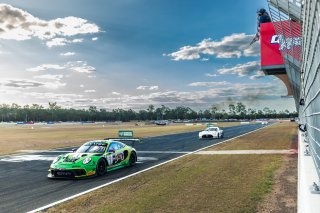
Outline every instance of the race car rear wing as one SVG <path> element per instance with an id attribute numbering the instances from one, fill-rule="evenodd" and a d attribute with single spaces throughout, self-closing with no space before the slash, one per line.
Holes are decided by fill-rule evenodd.
<path id="1" fill-rule="evenodd" d="M 131 142 L 131 146 L 133 147 L 135 143 L 136 142 L 140 143 L 143 141 L 139 138 L 104 138 L 104 140 L 110 140 L 120 142 L 122 142 L 128 144 L 125 142 Z"/>

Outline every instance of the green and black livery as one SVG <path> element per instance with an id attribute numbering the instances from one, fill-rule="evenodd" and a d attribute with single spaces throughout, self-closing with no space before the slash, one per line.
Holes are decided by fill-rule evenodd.
<path id="1" fill-rule="evenodd" d="M 81 178 L 95 176 L 100 176 L 104 175 L 108 171 L 109 171 L 129 166 L 133 166 L 137 161 L 137 154 L 136 150 L 132 147 L 121 142 L 120 141 L 124 139 L 107 139 L 103 140 L 99 140 L 91 141 L 87 142 L 77 149 L 70 153 L 58 156 L 50 165 L 48 177 L 51 178 Z M 127 139 L 126 141 L 130 140 L 131 141 L 140 140 L 138 139 Z"/>

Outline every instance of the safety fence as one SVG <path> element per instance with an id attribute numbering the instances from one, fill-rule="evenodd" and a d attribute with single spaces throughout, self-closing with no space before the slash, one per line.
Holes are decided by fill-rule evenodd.
<path id="1" fill-rule="evenodd" d="M 317 170 L 318 175 L 320 178 L 320 77 L 319 73 L 320 67 L 320 0 L 308 0 L 304 1 L 298 0 L 268 0 L 270 15 L 274 24 L 277 34 L 282 36 L 283 46 L 287 48 L 280 49 L 286 64 L 286 70 L 294 92 L 294 97 L 297 109 L 299 113 L 299 122 L 305 126 L 306 133 L 309 144 L 309 151 L 314 160 Z M 299 25 L 302 25 L 301 33 Z M 298 39 L 299 34 L 302 39 Z"/>

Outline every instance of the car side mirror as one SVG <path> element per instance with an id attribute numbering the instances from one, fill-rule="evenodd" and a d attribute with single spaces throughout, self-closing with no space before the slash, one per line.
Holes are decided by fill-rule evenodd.
<path id="1" fill-rule="evenodd" d="M 72 148 L 72 152 L 75 152 L 77 149 L 76 148 Z"/>
<path id="2" fill-rule="evenodd" d="M 111 153 L 115 153 L 115 150 L 113 149 L 111 149 L 107 152 Z"/>

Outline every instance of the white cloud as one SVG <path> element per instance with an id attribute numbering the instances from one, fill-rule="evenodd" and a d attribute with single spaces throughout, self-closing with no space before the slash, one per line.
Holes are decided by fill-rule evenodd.
<path id="1" fill-rule="evenodd" d="M 204 61 L 205 62 L 209 61 L 209 58 L 201 58 L 200 61 Z"/>
<path id="2" fill-rule="evenodd" d="M 259 56 L 260 54 L 260 43 L 258 42 L 256 42 L 249 47 L 245 49 L 243 53 L 245 57 L 246 56 L 248 57 L 253 56 Z"/>
<path id="3" fill-rule="evenodd" d="M 80 88 L 83 88 L 85 86 L 82 84 L 81 83 Z"/>
<path id="4" fill-rule="evenodd" d="M 207 73 L 206 72 L 205 76 L 210 77 L 216 77 L 220 75 Z"/>
<path id="5" fill-rule="evenodd" d="M 27 71 L 33 72 L 37 72 L 46 70 L 50 69 L 61 70 L 66 68 L 67 67 L 55 64 L 43 64 L 36 67 L 30 68 L 27 69 Z"/>
<path id="6" fill-rule="evenodd" d="M 221 74 L 235 74 L 241 77 L 246 76 L 257 75 L 262 76 L 260 70 L 260 63 L 257 61 L 253 61 L 243 64 L 237 64 L 236 66 L 229 68 L 222 68 L 217 70 L 218 73 Z"/>
<path id="7" fill-rule="evenodd" d="M 65 86 L 66 86 L 66 83 L 64 83 L 60 82 L 60 79 L 54 79 L 54 81 L 44 82 L 36 81 L 25 79 L 2 79 L 4 80 L 0 83 L 2 87 L 22 89 L 40 88 L 55 89 Z M 48 79 L 51 80 L 53 79 Z"/>
<path id="8" fill-rule="evenodd" d="M 88 66 L 86 61 L 74 61 L 72 62 L 67 62 L 67 63 L 63 65 L 53 64 L 43 64 L 36 67 L 26 69 L 28 70 L 26 71 L 35 72 L 44 71 L 50 69 L 58 70 L 67 69 L 77 72 L 84 73 L 92 73 L 96 71 L 96 69 L 92 66 Z M 89 76 L 92 77 L 94 76 Z"/>
<path id="9" fill-rule="evenodd" d="M 81 73 L 91 73 L 96 72 L 96 71 L 95 67 L 91 66 L 88 66 L 86 61 L 71 61 L 73 62 L 68 62 L 66 65 L 70 70 Z"/>
<path id="10" fill-rule="evenodd" d="M 259 79 L 265 77 L 265 75 L 263 71 L 259 71 L 257 72 L 256 73 L 256 74 L 252 76 L 250 76 L 250 79 L 254 80 Z"/>
<path id="11" fill-rule="evenodd" d="M 50 48 L 56 46 L 64 46 L 68 44 L 75 43 L 79 43 L 83 42 L 83 39 L 74 39 L 58 38 L 54 38 L 46 42 L 46 45 Z"/>
<path id="12" fill-rule="evenodd" d="M 0 4 L 0 30 L 0 39 L 21 40 L 26 40 L 30 39 L 34 37 L 44 40 L 51 39 L 57 37 L 66 36 L 70 37 L 71 36 L 87 34 L 91 34 L 100 32 L 99 28 L 96 24 L 90 23 L 86 20 L 81 18 L 69 16 L 69 17 L 53 19 L 48 21 L 40 19 L 25 11 L 7 4 Z"/>
<path id="13" fill-rule="evenodd" d="M 95 93 L 97 91 L 95 90 L 91 89 L 93 90 L 86 90 L 83 92 L 88 93 Z"/>
<path id="14" fill-rule="evenodd" d="M 90 66 L 80 66 L 76 67 L 71 67 L 70 69 L 76 72 L 85 73 L 91 73 L 96 71 L 96 69 L 94 67 Z"/>
<path id="15" fill-rule="evenodd" d="M 202 105 L 206 105 L 221 102 L 233 100 L 234 101 L 252 101 L 258 100 L 273 99 L 280 96 L 281 94 L 285 94 L 285 87 L 276 83 L 242 84 L 221 83 L 221 87 L 213 88 L 206 90 L 190 92 L 169 91 L 159 92 L 153 92 L 148 94 L 138 95 L 124 95 L 116 97 L 110 98 L 102 98 L 97 100 L 98 103 L 100 101 L 104 104 L 106 104 L 111 107 L 114 106 L 121 106 L 127 108 L 135 106 L 138 106 L 138 108 L 145 107 L 151 104 L 157 105 L 164 104 L 168 106 L 178 106 L 182 104 L 187 106 Z M 87 103 L 89 106 L 90 102 Z"/>
<path id="16" fill-rule="evenodd" d="M 163 55 L 171 57 L 174 61 L 200 59 L 202 55 L 214 55 L 218 58 L 238 58 L 242 56 L 257 56 L 259 52 L 257 48 L 256 44 L 249 47 L 249 45 L 254 35 L 246 35 L 244 32 L 239 34 L 231 34 L 233 35 L 223 37 L 220 41 L 214 41 L 209 38 L 203 40 L 195 46 L 189 46 L 191 45 L 181 47 L 178 51 L 168 54 L 163 54 Z"/>
<path id="17" fill-rule="evenodd" d="M 159 86 L 151 86 L 150 85 L 149 90 L 159 90 Z"/>
<path id="18" fill-rule="evenodd" d="M 112 95 L 121 95 L 121 93 L 117 92 L 112 92 Z"/>
<path id="19" fill-rule="evenodd" d="M 88 75 L 88 78 L 96 78 L 96 75 Z"/>
<path id="20" fill-rule="evenodd" d="M 37 88 L 32 88 L 39 90 L 36 92 L 31 92 L 22 88 L 17 88 L 17 92 L 16 94 L 24 97 L 28 100 L 38 100 L 38 103 L 48 103 L 48 101 L 57 101 L 59 105 L 68 107 L 79 108 L 87 108 L 93 105 L 99 108 L 104 108 L 108 107 L 108 109 L 121 108 L 144 109 L 149 105 L 152 104 L 156 106 L 163 104 L 169 107 L 181 106 L 182 105 L 192 107 L 205 107 L 205 108 L 213 103 L 233 102 L 240 101 L 246 103 L 257 103 L 257 101 L 263 101 L 270 100 L 271 101 L 279 98 L 281 94 L 285 95 L 286 91 L 285 86 L 276 81 L 271 83 L 261 83 L 231 84 L 222 85 L 218 87 L 214 87 L 204 88 L 200 91 L 190 91 L 186 92 L 182 91 L 154 91 L 147 94 L 137 95 L 121 94 L 117 92 L 113 92 L 105 97 L 90 99 L 92 98 L 84 98 L 85 95 L 78 94 L 40 93 L 42 85 Z M 0 93 L 5 95 L 7 90 L 0 82 Z M 12 92 L 11 88 L 9 91 Z"/>
<path id="21" fill-rule="evenodd" d="M 140 90 L 145 90 L 149 87 L 147 86 L 139 86 L 135 89 Z"/>
<path id="22" fill-rule="evenodd" d="M 140 90 L 159 90 L 159 86 L 141 86 L 143 85 L 139 86 L 135 89 Z"/>
<path id="23" fill-rule="evenodd" d="M 75 98 L 82 98 L 83 96 L 84 95 L 72 94 L 54 93 L 49 93 L 33 92 L 29 92 L 25 94 L 27 96 L 34 97 L 34 98 L 47 100 L 49 99 L 57 101 L 71 101 Z"/>
<path id="24" fill-rule="evenodd" d="M 194 82 L 189 84 L 189 86 L 196 87 L 200 87 L 198 86 L 205 87 L 216 87 L 228 85 L 232 84 L 230 82 L 222 81 L 220 82 Z"/>
<path id="25" fill-rule="evenodd" d="M 47 82 L 43 83 L 46 84 L 43 86 L 49 89 L 57 89 L 61 87 L 63 87 L 67 85 L 66 83 L 63 83 L 59 81 L 56 81 L 52 82 Z"/>
<path id="26" fill-rule="evenodd" d="M 98 39 L 98 37 L 94 37 L 93 36 L 92 41 L 97 41 Z"/>
<path id="27" fill-rule="evenodd" d="M 68 52 L 64 53 L 60 53 L 60 56 L 71 56 L 75 55 L 75 52 Z"/>
<path id="28" fill-rule="evenodd" d="M 42 75 L 34 76 L 34 78 L 42 79 L 55 80 L 60 80 L 65 76 L 63 75 L 59 75 L 45 74 L 46 75 Z"/>
<path id="29" fill-rule="evenodd" d="M 41 82 L 29 80 L 27 79 L 4 79 L 1 83 L 1 85 L 5 87 L 18 88 L 28 89 L 29 88 L 34 88 L 43 87 L 45 84 Z"/>

